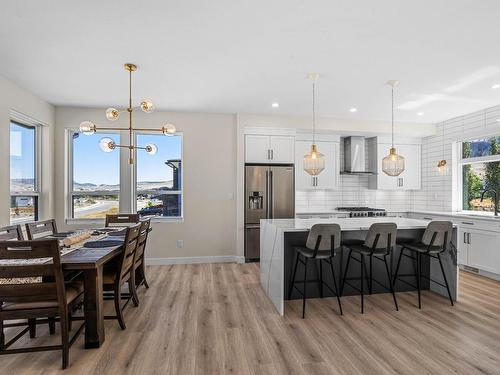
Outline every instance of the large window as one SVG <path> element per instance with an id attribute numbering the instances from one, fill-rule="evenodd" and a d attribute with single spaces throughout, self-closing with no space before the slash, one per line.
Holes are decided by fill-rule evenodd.
<path id="1" fill-rule="evenodd" d="M 144 152 L 139 151 L 137 155 L 136 178 L 136 208 L 138 213 L 142 216 L 147 216 L 151 215 L 175 218 L 182 217 L 182 135 L 176 135 L 167 137 L 163 135 L 137 134 L 137 145 L 144 145 L 150 143 L 157 145 L 159 151 L 154 155 L 149 155 Z"/>
<path id="2" fill-rule="evenodd" d="M 70 182 L 70 218 L 89 219 L 104 218 L 106 214 L 114 214 L 119 212 L 120 177 L 120 153 L 116 151 L 112 152 L 103 152 L 99 146 L 99 140 L 104 137 L 109 137 L 119 144 L 119 135 L 111 133 L 97 133 L 89 136 L 76 132 L 71 132 L 72 149 L 72 166 Z"/>
<path id="3" fill-rule="evenodd" d="M 500 191 L 500 136 L 494 136 L 463 142 L 461 144 L 461 157 L 460 164 L 462 175 L 462 209 L 474 211 L 494 211 L 494 203 L 490 194 L 486 194 L 481 202 L 481 195 L 485 188 Z"/>
<path id="4" fill-rule="evenodd" d="M 37 127 L 25 125 L 17 122 L 11 121 L 10 126 L 10 216 L 11 223 L 17 223 L 25 221 L 32 221 L 38 219 L 38 202 L 39 188 L 37 158 Z"/>

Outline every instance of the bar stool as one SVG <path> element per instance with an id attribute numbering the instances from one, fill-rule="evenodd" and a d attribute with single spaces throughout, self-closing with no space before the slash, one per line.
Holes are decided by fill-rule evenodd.
<path id="1" fill-rule="evenodd" d="M 392 293 L 396 310 L 398 310 L 398 306 L 395 294 L 393 289 L 393 285 L 387 262 L 387 257 L 393 249 L 396 243 L 397 226 L 393 223 L 376 223 L 371 225 L 368 232 L 365 240 L 363 244 L 350 243 L 346 243 L 345 247 L 349 249 L 349 253 L 341 287 L 341 295 L 342 297 L 345 283 L 361 293 L 361 313 L 364 313 L 364 280 L 366 279 L 368 286 L 369 294 L 372 294 L 372 286 L 374 281 L 378 284 Z M 385 267 L 389 283 L 389 288 L 377 280 L 373 278 L 372 271 L 372 264 L 373 258 L 384 262 Z M 360 263 L 360 277 L 347 278 L 349 266 L 351 259 Z M 361 285 L 360 289 L 349 283 L 348 280 L 360 280 Z M 369 258 L 369 274 L 366 269 L 365 256 Z M 359 254 L 359 259 L 353 256 L 353 252 Z"/>
<path id="2" fill-rule="evenodd" d="M 446 250 L 451 239 L 453 226 L 452 222 L 446 221 L 433 221 L 428 224 L 420 242 L 410 243 L 405 242 L 401 244 L 402 248 L 399 256 L 394 277 L 394 286 L 398 279 L 412 287 L 416 287 L 400 277 L 415 277 L 417 282 L 418 298 L 418 306 L 421 310 L 421 278 L 424 277 L 433 282 L 443 287 L 446 287 L 449 299 L 452 306 L 454 305 L 449 286 L 441 259 L 440 254 Z M 439 261 L 439 263 L 445 284 L 444 285 L 426 276 L 422 276 L 422 255 L 426 255 Z M 412 259 L 416 264 L 416 273 L 400 275 L 398 274 L 402 256 Z M 410 254 L 405 254 L 406 249 Z"/>
<path id="3" fill-rule="evenodd" d="M 294 268 L 288 294 L 288 298 L 290 299 L 294 287 L 303 297 L 302 318 L 305 319 L 305 306 L 307 297 L 307 293 L 306 283 L 311 282 L 318 282 L 320 293 L 320 297 L 323 298 L 323 284 L 334 293 L 337 298 L 340 314 L 343 315 L 339 292 L 337 286 L 336 278 L 333 265 L 333 259 L 338 251 L 341 250 L 341 227 L 337 224 L 316 224 L 312 226 L 308 235 L 305 247 L 295 247 L 296 252 Z M 307 280 L 307 267 L 309 260 L 319 260 L 319 280 Z M 331 270 L 334 290 L 328 284 L 323 281 L 323 262 L 329 264 Z M 300 261 L 304 266 L 304 278 L 301 282 L 295 280 L 298 264 Z M 303 282 L 303 291 L 299 290 L 295 284 Z"/>

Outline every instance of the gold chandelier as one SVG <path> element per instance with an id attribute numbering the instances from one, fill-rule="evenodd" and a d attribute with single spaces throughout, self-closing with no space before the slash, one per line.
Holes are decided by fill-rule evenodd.
<path id="1" fill-rule="evenodd" d="M 116 127 L 99 127 L 94 123 L 90 121 L 83 121 L 79 127 L 80 132 L 86 135 L 91 135 L 100 130 L 110 130 L 121 131 L 128 130 L 129 134 L 129 145 L 122 145 L 115 143 L 110 137 L 104 137 L 99 141 L 99 145 L 102 151 L 107 152 L 111 152 L 117 148 L 125 148 L 129 149 L 129 164 L 134 164 L 134 149 L 144 150 L 151 155 L 155 155 L 158 149 L 156 145 L 151 143 L 147 144 L 143 147 L 133 145 L 133 132 L 137 130 L 153 132 L 160 132 L 167 136 L 171 136 L 175 134 L 177 128 L 172 124 L 166 124 L 159 128 L 142 128 L 138 129 L 133 127 L 133 111 L 139 109 L 146 113 L 152 113 L 154 109 L 153 103 L 149 100 L 143 99 L 137 107 L 133 107 L 132 102 L 132 72 L 137 71 L 137 66 L 128 62 L 124 67 L 129 73 L 129 100 L 128 107 L 122 111 L 115 108 L 108 108 L 106 111 L 106 118 L 110 121 L 114 121 L 118 119 L 120 114 L 125 112 L 129 112 L 129 124 L 128 128 Z"/>

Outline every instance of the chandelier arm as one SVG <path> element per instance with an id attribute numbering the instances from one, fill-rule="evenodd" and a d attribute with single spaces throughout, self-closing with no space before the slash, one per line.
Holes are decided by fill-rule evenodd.
<path id="1" fill-rule="evenodd" d="M 312 88 L 312 104 L 313 124 L 313 144 L 315 144 L 315 81 L 313 81 Z"/>

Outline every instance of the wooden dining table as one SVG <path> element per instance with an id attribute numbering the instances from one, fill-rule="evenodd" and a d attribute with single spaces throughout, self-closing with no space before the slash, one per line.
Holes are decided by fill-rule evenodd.
<path id="1" fill-rule="evenodd" d="M 61 259 L 63 270 L 82 271 L 84 282 L 84 308 L 85 330 L 85 348 L 99 348 L 103 343 L 105 339 L 103 302 L 104 304 L 103 291 L 103 265 L 119 255 L 122 250 L 122 245 L 108 247 L 100 248 L 88 248 L 82 247 L 62 256 Z"/>

